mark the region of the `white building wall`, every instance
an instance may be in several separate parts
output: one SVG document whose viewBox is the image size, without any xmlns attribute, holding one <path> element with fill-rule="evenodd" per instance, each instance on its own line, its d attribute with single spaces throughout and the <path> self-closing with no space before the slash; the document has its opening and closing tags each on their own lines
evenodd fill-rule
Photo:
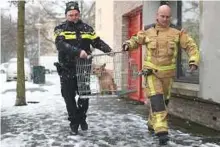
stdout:
<svg viewBox="0 0 220 147">
<path fill-rule="evenodd" d="M 107 1 L 100 0 L 96 0 L 96 25 L 95 29 L 97 34 L 111 46 L 109 47 L 113 47 L 113 21 L 113 0 L 105 0 Z"/>
<path fill-rule="evenodd" d="M 114 34 L 113 25 L 113 0 L 105 0 L 107 1 L 101 0 L 96 0 L 96 11 L 95 30 L 97 35 L 101 37 L 101 39 L 105 41 L 112 49 L 113 47 L 113 32 Z M 98 58 L 98 60 L 96 61 L 100 62 L 96 64 L 101 64 L 106 63 L 106 67 L 109 69 L 113 69 L 113 58 L 111 57 L 107 57 L 105 56 Z M 97 54 L 102 53 L 101 51 L 97 50 L 95 50 L 94 53 Z"/>
<path fill-rule="evenodd" d="M 200 75 L 200 89 L 199 96 L 205 99 L 220 103 L 220 72 L 220 35 L 220 20 L 216 18 L 216 13 L 217 15 L 220 11 L 220 2 L 218 1 L 204 1 L 203 4 L 203 12 L 201 16 L 201 21 L 200 25 L 201 33 L 201 46 L 200 48 L 201 54 Z"/>
</svg>

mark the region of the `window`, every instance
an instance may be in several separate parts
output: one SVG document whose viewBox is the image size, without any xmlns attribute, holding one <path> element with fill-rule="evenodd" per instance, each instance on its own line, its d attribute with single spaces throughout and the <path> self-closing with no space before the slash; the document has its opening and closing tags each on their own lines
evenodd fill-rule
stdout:
<svg viewBox="0 0 220 147">
<path fill-rule="evenodd" d="M 200 42 L 199 35 L 199 25 L 200 11 L 199 7 L 200 5 L 199 1 L 177 1 L 177 20 L 178 20 L 177 24 L 183 28 L 186 29 L 187 33 L 193 38 L 198 46 L 199 48 L 199 40 Z M 194 71 L 193 73 L 189 73 L 188 70 L 189 70 L 188 63 L 188 56 L 185 51 L 183 51 L 179 53 L 177 61 L 177 76 L 176 81 L 179 81 L 191 83 L 198 83 L 199 81 L 199 70 Z"/>
</svg>

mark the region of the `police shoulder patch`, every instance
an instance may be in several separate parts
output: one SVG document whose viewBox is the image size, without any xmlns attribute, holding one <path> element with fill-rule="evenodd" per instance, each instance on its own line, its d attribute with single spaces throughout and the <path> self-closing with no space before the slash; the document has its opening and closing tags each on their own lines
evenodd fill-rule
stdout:
<svg viewBox="0 0 220 147">
<path fill-rule="evenodd" d="M 57 35 L 58 35 L 64 30 L 62 29 L 56 29 L 54 33 Z"/>
</svg>

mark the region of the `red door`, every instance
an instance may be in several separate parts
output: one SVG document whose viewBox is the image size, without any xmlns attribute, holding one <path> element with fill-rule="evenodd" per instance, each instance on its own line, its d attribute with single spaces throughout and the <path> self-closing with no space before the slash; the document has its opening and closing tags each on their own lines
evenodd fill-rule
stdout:
<svg viewBox="0 0 220 147">
<path fill-rule="evenodd" d="M 142 53 L 141 46 L 138 46 L 140 47 L 136 50 L 130 52 L 129 55 L 129 56 L 131 60 L 129 62 L 130 66 L 129 67 L 129 73 L 128 82 L 132 87 L 135 86 L 135 90 L 136 89 L 138 90 L 134 93 L 132 93 L 128 96 L 131 98 L 135 100 L 142 101 L 144 101 L 142 89 L 142 78 L 141 76 L 137 77 L 137 75 L 132 73 L 142 70 L 141 69 L 142 67 Z M 129 18 L 129 28 L 128 32 L 129 38 L 133 35 L 137 33 L 138 31 L 142 29 L 142 12 L 141 10 L 132 14 L 136 14 L 131 16 Z"/>
</svg>

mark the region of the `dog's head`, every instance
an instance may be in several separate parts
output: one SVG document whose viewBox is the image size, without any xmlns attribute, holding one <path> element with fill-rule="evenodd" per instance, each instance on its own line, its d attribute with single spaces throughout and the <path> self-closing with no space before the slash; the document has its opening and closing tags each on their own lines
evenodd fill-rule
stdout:
<svg viewBox="0 0 220 147">
<path fill-rule="evenodd" d="M 98 76 L 98 77 L 102 77 L 101 76 L 106 69 L 105 70 L 106 63 L 102 64 L 104 65 L 93 65 L 92 70 L 92 74 L 94 74 Z"/>
</svg>

